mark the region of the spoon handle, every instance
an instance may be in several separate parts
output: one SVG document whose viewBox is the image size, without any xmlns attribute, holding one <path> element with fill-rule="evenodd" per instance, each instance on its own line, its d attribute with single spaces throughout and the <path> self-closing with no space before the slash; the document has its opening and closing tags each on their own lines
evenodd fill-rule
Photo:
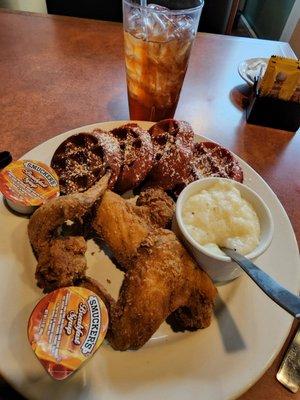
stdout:
<svg viewBox="0 0 300 400">
<path fill-rule="evenodd" d="M 240 266 L 261 289 L 275 302 L 289 313 L 296 318 L 300 318 L 300 298 L 289 291 L 283 287 L 277 282 L 267 274 L 245 257 L 238 253 L 234 250 L 226 248 L 222 248 L 221 250 Z"/>
</svg>

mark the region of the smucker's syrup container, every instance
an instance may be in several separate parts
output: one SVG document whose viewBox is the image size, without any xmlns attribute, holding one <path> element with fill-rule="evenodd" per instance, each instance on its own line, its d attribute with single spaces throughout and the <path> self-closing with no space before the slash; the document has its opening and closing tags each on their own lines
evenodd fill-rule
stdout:
<svg viewBox="0 0 300 400">
<path fill-rule="evenodd" d="M 103 342 L 108 326 L 108 314 L 107 309 L 100 297 L 88 289 L 81 287 L 75 287 L 71 286 L 58 289 L 43 297 L 37 304 L 32 312 L 28 322 L 28 339 L 33 351 L 45 369 L 51 377 L 57 380 L 62 380 L 67 378 L 85 363 L 96 351 Z"/>
<path fill-rule="evenodd" d="M 19 213 L 24 214 L 31 214 L 40 206 L 48 200 L 59 196 L 59 185 L 58 178 L 54 170 L 47 165 L 39 161 L 31 160 L 19 160 L 9 164 L 9 165 L 0 172 L 0 190 L 10 208 Z"/>
</svg>

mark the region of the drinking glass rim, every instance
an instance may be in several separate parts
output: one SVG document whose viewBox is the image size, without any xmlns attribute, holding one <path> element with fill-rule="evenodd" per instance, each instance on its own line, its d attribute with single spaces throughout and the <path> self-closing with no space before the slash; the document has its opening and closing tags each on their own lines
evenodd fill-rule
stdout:
<svg viewBox="0 0 300 400">
<path fill-rule="evenodd" d="M 187 14 L 192 13 L 202 8 L 204 4 L 204 0 L 199 0 L 200 4 L 198 6 L 190 8 L 177 10 L 152 10 L 151 8 L 149 9 L 146 5 L 146 7 L 140 4 L 134 3 L 133 4 L 132 0 L 122 0 L 124 2 L 122 3 L 135 8 L 147 9 L 147 11 L 155 11 L 156 13 L 163 14 L 174 14 L 189 13 Z"/>
</svg>

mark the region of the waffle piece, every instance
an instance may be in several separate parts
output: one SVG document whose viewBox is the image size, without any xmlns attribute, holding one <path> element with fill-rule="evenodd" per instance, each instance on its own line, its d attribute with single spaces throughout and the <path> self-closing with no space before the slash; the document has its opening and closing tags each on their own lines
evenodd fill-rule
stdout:
<svg viewBox="0 0 300 400">
<path fill-rule="evenodd" d="M 168 119 L 159 122 L 151 127 L 149 131 L 153 143 L 154 151 L 154 165 L 149 177 L 150 186 L 158 186 L 166 190 L 170 190 L 186 181 L 191 173 L 190 164 L 193 154 L 193 143 L 194 133 L 191 126 L 187 122 Z"/>
<path fill-rule="evenodd" d="M 194 145 L 193 157 L 191 162 L 193 179 L 194 180 L 209 176 L 222 177 L 232 179 L 242 183 L 243 181 L 243 172 L 241 167 L 238 162 L 229 150 L 212 142 L 201 142 Z"/>
<path fill-rule="evenodd" d="M 98 129 L 91 133 L 81 133 L 73 135 L 68 138 L 58 147 L 53 156 L 51 162 L 51 166 L 56 172 L 59 178 L 60 190 L 63 195 L 69 194 L 75 192 L 83 192 L 89 188 L 104 175 L 108 167 L 112 172 L 109 184 L 109 188 L 113 188 L 120 171 L 121 161 L 121 151 L 117 140 L 108 133 Z"/>
<path fill-rule="evenodd" d="M 213 142 L 200 142 L 194 144 L 193 155 L 190 165 L 190 174 L 185 181 L 175 186 L 172 191 L 172 195 L 177 198 L 182 190 L 190 183 L 196 180 L 206 177 L 222 177 L 235 180 L 242 183 L 243 181 L 243 171 L 238 162 L 229 150 Z"/>
<path fill-rule="evenodd" d="M 153 148 L 150 136 L 148 132 L 144 130 L 135 123 L 130 123 L 114 129 L 110 132 L 118 141 L 121 149 L 122 157 L 122 162 L 120 174 L 114 190 L 121 194 L 138 186 L 145 178 L 151 169 L 153 164 Z"/>
</svg>

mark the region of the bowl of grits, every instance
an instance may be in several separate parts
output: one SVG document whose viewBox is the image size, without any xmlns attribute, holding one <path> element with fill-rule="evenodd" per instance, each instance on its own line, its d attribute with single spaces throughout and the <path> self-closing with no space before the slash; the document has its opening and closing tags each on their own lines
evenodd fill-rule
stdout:
<svg viewBox="0 0 300 400">
<path fill-rule="evenodd" d="M 198 263 L 210 276 L 216 282 L 225 282 L 240 276 L 243 272 L 220 248 L 225 247 L 234 249 L 249 259 L 254 260 L 264 253 L 268 248 L 271 242 L 274 228 L 272 216 L 269 209 L 261 197 L 246 185 L 226 178 L 209 177 L 201 179 L 190 184 L 181 192 L 176 205 L 176 215 L 173 226 L 176 233 L 184 242 Z"/>
</svg>

